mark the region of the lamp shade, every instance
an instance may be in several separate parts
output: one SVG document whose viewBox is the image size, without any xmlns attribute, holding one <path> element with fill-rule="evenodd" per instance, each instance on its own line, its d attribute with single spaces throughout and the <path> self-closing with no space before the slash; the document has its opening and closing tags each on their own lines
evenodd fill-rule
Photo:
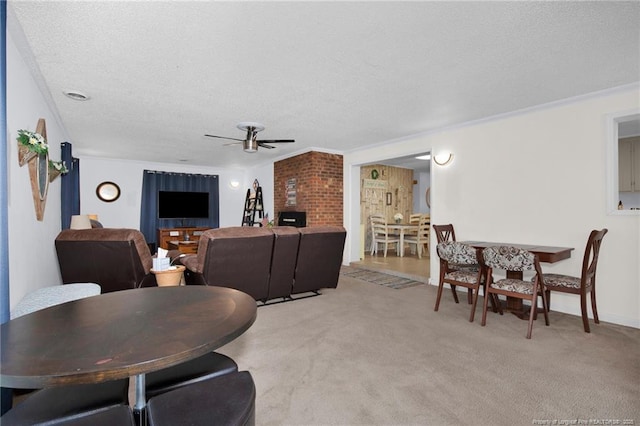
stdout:
<svg viewBox="0 0 640 426">
<path fill-rule="evenodd" d="M 92 228 L 90 220 L 88 215 L 72 215 L 71 219 L 70 228 L 71 229 L 90 229 Z"/>
</svg>

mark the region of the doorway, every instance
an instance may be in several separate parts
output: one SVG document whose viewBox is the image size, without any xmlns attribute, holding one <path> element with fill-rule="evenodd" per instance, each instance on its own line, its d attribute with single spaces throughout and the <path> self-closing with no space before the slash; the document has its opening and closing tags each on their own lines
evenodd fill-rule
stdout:
<svg viewBox="0 0 640 426">
<path fill-rule="evenodd" d="M 430 275 L 430 259 L 429 254 L 425 255 L 420 259 L 409 250 L 405 248 L 405 257 L 399 257 L 393 250 L 389 251 L 386 258 L 380 251 L 372 257 L 369 249 L 366 245 L 368 228 L 362 219 L 363 209 L 362 205 L 363 201 L 361 168 L 365 167 L 368 171 L 372 165 L 382 165 L 409 169 L 413 170 L 412 201 L 411 213 L 432 213 L 427 201 L 427 194 L 431 186 L 431 176 L 429 151 L 359 164 L 351 167 L 351 208 L 350 220 L 352 230 L 359 230 L 359 235 L 351 240 L 351 266 L 374 270 L 424 282 L 428 282 Z"/>
</svg>

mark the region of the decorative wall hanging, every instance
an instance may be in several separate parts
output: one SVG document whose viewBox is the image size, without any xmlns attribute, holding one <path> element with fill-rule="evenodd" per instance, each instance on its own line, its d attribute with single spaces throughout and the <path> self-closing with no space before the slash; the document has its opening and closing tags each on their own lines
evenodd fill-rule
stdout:
<svg viewBox="0 0 640 426">
<path fill-rule="evenodd" d="M 33 137 L 36 141 L 35 146 L 38 151 L 36 156 L 28 160 L 28 165 L 35 211 L 37 221 L 43 220 L 49 181 L 49 169 L 48 146 L 46 142 L 46 127 L 45 120 L 41 118 L 38 122 L 36 129 L 36 134 L 40 135 L 41 139 Z"/>
<path fill-rule="evenodd" d="M 289 178 L 286 183 L 286 198 L 285 207 L 296 206 L 297 201 L 296 178 Z"/>
<path fill-rule="evenodd" d="M 65 162 L 49 160 L 48 145 L 46 138 L 46 124 L 44 118 L 39 118 L 35 132 L 24 130 L 18 130 L 18 135 L 17 139 L 18 147 L 18 161 L 20 166 L 28 164 L 29 172 L 36 215 L 38 222 L 43 220 L 45 206 L 49 183 L 53 181 L 57 176 L 69 172 L 64 163 Z"/>
</svg>

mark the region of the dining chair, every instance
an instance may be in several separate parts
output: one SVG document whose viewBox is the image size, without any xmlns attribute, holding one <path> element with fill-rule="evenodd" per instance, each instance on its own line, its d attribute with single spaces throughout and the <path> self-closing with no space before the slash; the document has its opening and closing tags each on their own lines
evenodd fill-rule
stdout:
<svg viewBox="0 0 640 426">
<path fill-rule="evenodd" d="M 421 215 L 418 224 L 418 228 L 416 233 L 410 234 L 404 236 L 404 242 L 410 245 L 415 244 L 416 248 L 416 252 L 419 259 L 421 259 L 423 250 L 429 255 L 429 251 L 428 247 L 429 245 L 430 223 L 429 219 L 427 215 Z"/>
<path fill-rule="evenodd" d="M 394 243 L 396 248 L 396 253 L 400 253 L 400 241 L 398 235 L 390 233 L 387 224 L 386 217 L 379 215 L 371 215 L 370 219 L 372 235 L 371 256 L 376 255 L 379 243 L 384 245 L 384 257 L 386 257 L 389 245 Z"/>
<path fill-rule="evenodd" d="M 420 220 L 423 215 L 424 214 L 418 213 L 411 213 L 409 219 L 409 224 L 419 224 Z"/>
<path fill-rule="evenodd" d="M 436 234 L 437 242 L 438 243 L 449 241 L 456 241 L 456 238 L 454 228 L 452 224 L 447 224 L 445 225 L 433 225 L 433 228 Z"/>
<path fill-rule="evenodd" d="M 435 232 L 437 241 L 438 244 L 449 241 L 456 241 L 456 237 L 454 227 L 452 224 L 447 224 L 443 225 L 432 225 Z M 449 268 L 453 270 L 465 270 L 473 272 L 477 272 L 481 269 L 479 264 L 478 263 L 471 265 L 461 265 L 449 264 Z M 472 293 L 469 289 L 468 296 L 468 303 L 471 304 L 472 302 Z"/>
<path fill-rule="evenodd" d="M 475 265 L 479 263 L 477 250 L 469 245 L 460 242 L 452 241 L 439 243 L 437 246 L 437 252 L 440 259 L 440 264 L 439 283 L 436 301 L 434 311 L 438 311 L 445 282 L 449 285 L 452 291 L 455 303 L 459 303 L 456 290 L 456 286 L 460 286 L 465 287 L 473 293 L 473 299 L 469 321 L 473 323 L 480 288 L 485 282 L 482 267 L 476 271 L 460 269 L 452 269 L 448 265 Z"/>
<path fill-rule="evenodd" d="M 574 294 L 580 294 L 581 314 L 585 333 L 590 333 L 587 303 L 587 294 L 590 293 L 591 305 L 593 313 L 594 322 L 599 325 L 599 321 L 596 304 L 596 272 L 601 244 L 604 237 L 609 230 L 605 228 L 601 230 L 592 230 L 589 236 L 584 253 L 581 273 L 580 277 L 558 274 L 544 273 L 542 274 L 548 306 L 550 310 L 550 301 L 551 291 Z"/>
<path fill-rule="evenodd" d="M 528 328 L 526 338 L 531 339 L 533 321 L 537 315 L 537 297 L 542 296 L 545 325 L 549 326 L 548 308 L 546 296 L 544 290 L 544 285 L 538 257 L 529 251 L 509 246 L 493 246 L 483 249 L 483 258 L 487 271 L 487 280 L 481 325 L 485 327 L 489 295 L 493 294 L 522 299 L 531 301 L 531 305 Z M 510 271 L 532 271 L 537 273 L 532 281 L 527 281 L 520 279 L 506 278 L 495 281 L 493 275 L 495 269 Z M 501 314 L 503 309 L 498 303 L 498 309 Z"/>
</svg>

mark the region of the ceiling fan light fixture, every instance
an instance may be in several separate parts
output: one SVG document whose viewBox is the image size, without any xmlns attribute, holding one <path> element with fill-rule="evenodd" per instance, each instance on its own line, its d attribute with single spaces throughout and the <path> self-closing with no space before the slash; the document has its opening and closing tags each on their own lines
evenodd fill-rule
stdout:
<svg viewBox="0 0 640 426">
<path fill-rule="evenodd" d="M 247 140 L 243 141 L 243 148 L 244 152 L 250 153 L 254 153 L 258 151 L 258 145 L 256 140 L 254 139 L 249 139 L 251 140 Z"/>
</svg>

